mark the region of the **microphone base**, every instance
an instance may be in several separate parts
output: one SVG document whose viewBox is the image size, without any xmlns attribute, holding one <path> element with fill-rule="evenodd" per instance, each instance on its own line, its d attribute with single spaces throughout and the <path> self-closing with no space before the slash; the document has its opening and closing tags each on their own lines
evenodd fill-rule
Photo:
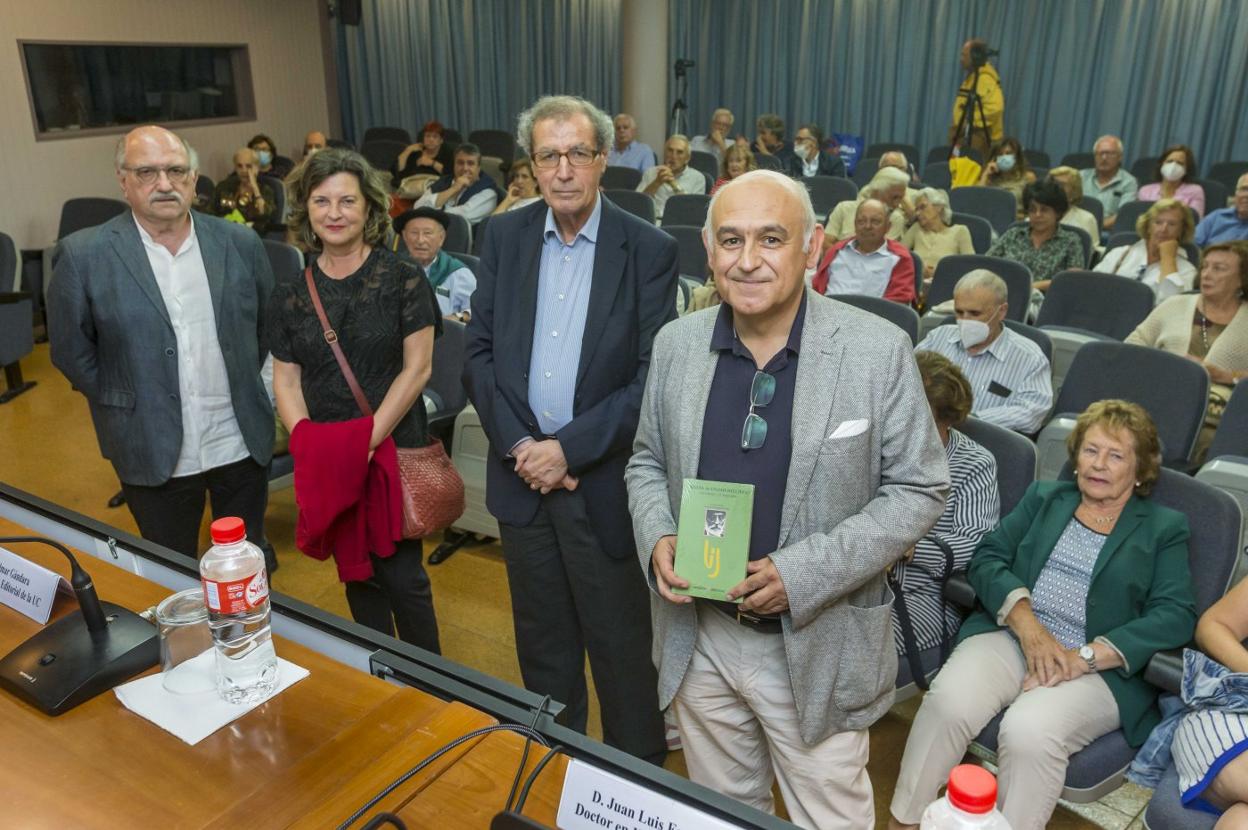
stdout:
<svg viewBox="0 0 1248 830">
<path fill-rule="evenodd" d="M 132 611 L 108 602 L 101 602 L 104 615 L 109 622 L 105 630 L 93 634 L 88 631 L 80 611 L 76 611 L 50 624 L 0 660 L 0 687 L 49 715 L 59 715 L 160 662 L 159 636 L 155 626 Z"/>
</svg>

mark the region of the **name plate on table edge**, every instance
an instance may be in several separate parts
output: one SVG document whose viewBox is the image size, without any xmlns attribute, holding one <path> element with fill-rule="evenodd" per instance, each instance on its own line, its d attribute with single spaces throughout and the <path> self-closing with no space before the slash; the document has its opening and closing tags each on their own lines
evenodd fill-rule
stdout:
<svg viewBox="0 0 1248 830">
<path fill-rule="evenodd" d="M 682 802 L 573 758 L 567 765 L 556 822 L 561 830 L 683 830 L 739 830 L 738 825 L 731 824 Z"/>
<path fill-rule="evenodd" d="M 0 546 L 0 602 L 12 608 L 42 625 L 48 622 L 58 588 L 66 594 L 73 594 L 67 579 L 57 573 L 27 560 Z"/>
</svg>

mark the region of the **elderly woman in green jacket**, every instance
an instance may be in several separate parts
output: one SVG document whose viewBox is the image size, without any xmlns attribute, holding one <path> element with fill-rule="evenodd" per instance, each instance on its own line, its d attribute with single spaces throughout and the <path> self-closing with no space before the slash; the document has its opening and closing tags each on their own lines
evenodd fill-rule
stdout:
<svg viewBox="0 0 1248 830">
<path fill-rule="evenodd" d="M 1156 689 L 1143 679 L 1143 671 L 1154 652 L 1186 644 L 1197 621 L 1188 565 L 1189 527 L 1185 516 L 1147 499 L 1160 471 L 1160 445 L 1154 425 L 1142 407 L 1119 399 L 1095 402 L 1080 417 L 1067 445 L 1075 475 L 1075 482 L 1038 482 L 977 548 L 967 572 L 980 604 L 959 630 L 959 643 L 925 696 L 908 738 L 892 806 L 892 829 L 913 826 L 976 735 L 1007 706 L 999 734 L 999 804 L 1014 830 L 1044 827 L 1057 803 L 1070 756 L 1097 738 L 1121 727 L 1129 744 L 1139 746 L 1159 719 Z"/>
</svg>

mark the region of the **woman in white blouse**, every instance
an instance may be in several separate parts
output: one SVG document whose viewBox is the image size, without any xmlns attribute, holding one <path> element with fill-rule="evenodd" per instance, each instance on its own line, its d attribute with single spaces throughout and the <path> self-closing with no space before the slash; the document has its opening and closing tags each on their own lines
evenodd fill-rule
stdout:
<svg viewBox="0 0 1248 830">
<path fill-rule="evenodd" d="M 497 206 L 492 215 L 496 215 L 520 208 L 536 202 L 542 198 L 539 192 L 536 179 L 533 173 L 531 162 L 527 159 L 517 159 L 513 164 L 509 174 L 508 188 L 506 194 Z"/>
<path fill-rule="evenodd" d="M 1142 282 L 1154 289 L 1157 303 L 1193 288 L 1197 274 L 1197 267 L 1189 261 L 1182 245 L 1191 242 L 1194 236 L 1195 224 L 1191 210 L 1179 200 L 1162 198 L 1137 220 L 1136 230 L 1141 238 L 1139 242 L 1110 250 L 1102 261 L 1095 267 L 1095 271 L 1125 276 Z"/>
</svg>

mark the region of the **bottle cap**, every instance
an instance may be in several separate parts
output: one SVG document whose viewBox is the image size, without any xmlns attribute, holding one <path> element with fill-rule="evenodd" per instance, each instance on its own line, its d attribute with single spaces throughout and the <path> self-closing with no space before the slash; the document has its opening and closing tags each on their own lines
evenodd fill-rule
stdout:
<svg viewBox="0 0 1248 830">
<path fill-rule="evenodd" d="M 997 782 L 992 773 L 981 767 L 971 764 L 957 765 L 951 772 L 948 783 L 947 796 L 951 805 L 965 812 L 973 814 L 985 814 L 991 812 L 995 807 L 997 792 Z"/>
<path fill-rule="evenodd" d="M 245 522 L 239 517 L 223 517 L 212 522 L 210 527 L 211 537 L 215 544 L 230 544 L 244 539 L 246 535 Z"/>
</svg>

